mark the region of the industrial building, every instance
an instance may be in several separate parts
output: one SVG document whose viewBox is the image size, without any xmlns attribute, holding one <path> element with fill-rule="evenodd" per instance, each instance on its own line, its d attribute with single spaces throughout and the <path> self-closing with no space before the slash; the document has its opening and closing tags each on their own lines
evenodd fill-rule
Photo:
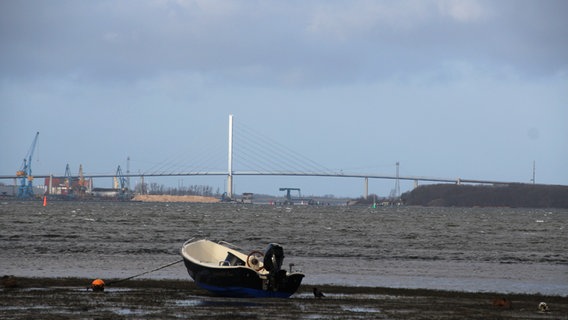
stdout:
<svg viewBox="0 0 568 320">
<path fill-rule="evenodd" d="M 92 189 L 92 179 L 88 179 L 77 177 L 54 177 L 52 176 L 45 178 L 45 183 L 44 183 L 46 194 L 50 195 L 77 196 L 84 196 L 90 194 Z"/>
</svg>

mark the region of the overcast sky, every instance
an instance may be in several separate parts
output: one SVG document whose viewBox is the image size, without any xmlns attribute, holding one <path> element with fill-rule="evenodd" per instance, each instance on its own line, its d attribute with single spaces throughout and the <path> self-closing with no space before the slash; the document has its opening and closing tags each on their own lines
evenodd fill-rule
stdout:
<svg viewBox="0 0 568 320">
<path fill-rule="evenodd" d="M 34 174 L 63 174 L 67 163 L 76 174 L 81 163 L 86 174 L 111 173 L 130 156 L 130 172 L 152 172 L 200 169 L 215 171 L 227 170 L 227 129 L 229 113 L 235 116 L 235 170 L 301 170 L 297 165 L 308 163 L 325 171 L 395 175 L 395 162 L 400 162 L 400 175 L 529 182 L 535 160 L 537 183 L 568 184 L 568 1 L 478 1 L 474 0 L 350 1 L 217 1 L 213 0 L 51 1 L 0 0 L 0 175 L 12 175 L 19 169 L 37 130 L 41 134 L 32 165 Z M 363 181 L 358 179 L 276 178 L 236 177 L 234 191 L 279 194 L 278 187 L 300 187 L 305 194 L 363 195 Z M 224 177 L 173 178 L 164 183 L 175 185 L 205 184 L 224 190 Z M 369 192 L 387 196 L 395 184 L 391 180 L 371 181 Z M 273 161 L 260 160 L 269 144 L 288 151 Z M 295 153 L 302 161 L 288 161 Z M 402 192 L 413 186 L 404 182 Z"/>
</svg>

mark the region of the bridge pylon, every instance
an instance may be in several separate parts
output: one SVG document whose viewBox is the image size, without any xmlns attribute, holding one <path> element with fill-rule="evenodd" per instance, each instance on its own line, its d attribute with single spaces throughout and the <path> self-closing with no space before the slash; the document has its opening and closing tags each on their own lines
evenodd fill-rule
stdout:
<svg viewBox="0 0 568 320">
<path fill-rule="evenodd" d="M 233 171 L 232 167 L 233 163 L 233 116 L 231 113 L 229 116 L 229 127 L 228 150 L 228 165 L 227 188 L 227 197 L 230 199 L 234 198 L 233 197 Z"/>
</svg>

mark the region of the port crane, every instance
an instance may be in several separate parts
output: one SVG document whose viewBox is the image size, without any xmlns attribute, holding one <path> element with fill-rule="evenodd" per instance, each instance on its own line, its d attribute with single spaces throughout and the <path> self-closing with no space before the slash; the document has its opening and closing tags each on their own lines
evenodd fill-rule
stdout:
<svg viewBox="0 0 568 320">
<path fill-rule="evenodd" d="M 303 198 L 301 192 L 300 188 L 279 188 L 280 191 L 286 191 L 286 199 L 283 203 L 283 204 L 288 205 L 294 205 L 294 204 L 299 202 L 301 204 L 314 204 L 314 201 L 311 199 Z M 293 198 L 291 194 L 292 191 L 297 191 L 298 195 L 298 198 Z"/>
<path fill-rule="evenodd" d="M 64 177 L 65 176 L 64 182 L 65 184 L 65 191 L 68 196 L 70 196 L 73 194 L 72 183 L 72 176 L 69 163 L 66 166 Z"/>
<path fill-rule="evenodd" d="M 124 192 L 125 191 L 127 190 L 127 181 L 123 174 L 120 164 L 117 168 L 116 173 L 113 179 L 113 185 L 114 189 L 119 189 Z"/>
<path fill-rule="evenodd" d="M 291 195 L 291 191 L 297 191 L 299 196 L 298 199 L 301 199 L 302 197 L 300 188 L 285 188 L 281 187 L 283 188 L 279 188 L 279 191 L 286 191 L 286 204 L 293 204 L 293 200 Z"/>
<path fill-rule="evenodd" d="M 78 190 L 79 188 L 79 194 L 82 196 L 84 196 L 86 192 L 87 188 L 87 181 L 84 176 L 82 164 L 80 164 L 79 169 L 79 185 Z"/>
<path fill-rule="evenodd" d="M 16 173 L 17 179 L 20 179 L 20 185 L 19 185 L 17 197 L 23 199 L 30 198 L 34 198 L 33 186 L 33 182 L 32 169 L 31 167 L 33 154 L 35 150 L 39 134 L 39 132 L 36 132 L 36 135 L 26 156 L 23 160 L 23 163 L 20 169 Z"/>
<path fill-rule="evenodd" d="M 128 199 L 131 195 L 129 190 L 127 180 L 124 175 L 120 166 L 119 164 L 115 176 L 113 180 L 113 185 L 114 189 L 118 189 L 119 191 L 118 197 L 121 199 Z"/>
</svg>

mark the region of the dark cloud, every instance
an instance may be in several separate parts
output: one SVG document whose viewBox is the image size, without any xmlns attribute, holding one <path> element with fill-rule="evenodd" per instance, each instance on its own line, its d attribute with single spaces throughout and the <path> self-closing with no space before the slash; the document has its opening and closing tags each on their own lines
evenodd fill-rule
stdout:
<svg viewBox="0 0 568 320">
<path fill-rule="evenodd" d="M 371 81 L 431 71 L 448 62 L 458 61 L 487 68 L 509 68 L 521 74 L 553 74 L 567 69 L 568 24 L 562 15 L 568 10 L 566 1 L 490 1 L 374 2 L 370 1 L 340 2 L 294 2 L 287 6 L 278 2 L 124 1 L 2 1 L 0 14 L 2 50 L 0 54 L 0 69 L 4 77 L 71 75 L 96 79 L 136 79 L 174 71 L 201 74 L 219 81 L 251 82 L 261 84 L 308 84 Z"/>
</svg>

